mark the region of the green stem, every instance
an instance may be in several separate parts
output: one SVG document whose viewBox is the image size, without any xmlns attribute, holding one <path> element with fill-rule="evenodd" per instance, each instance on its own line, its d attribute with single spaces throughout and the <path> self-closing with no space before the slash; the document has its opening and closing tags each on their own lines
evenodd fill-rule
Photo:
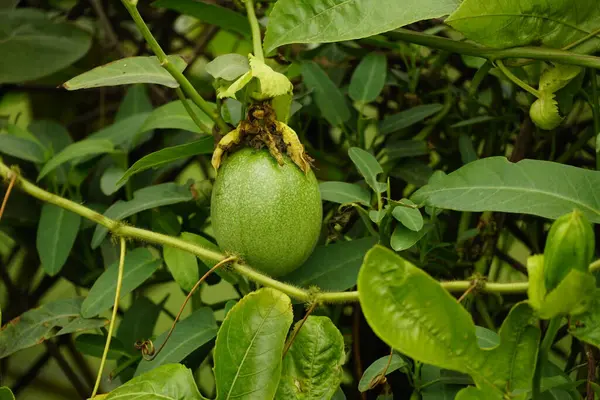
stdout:
<svg viewBox="0 0 600 400">
<path fill-rule="evenodd" d="M 597 80 L 596 71 L 592 70 L 590 71 L 591 75 L 592 97 L 592 103 L 591 105 L 593 113 L 594 127 L 594 135 L 597 139 L 600 134 L 600 105 L 598 91 L 598 87 Z M 600 171 L 600 148 L 598 148 L 598 140 L 596 141 L 596 169 Z"/>
<path fill-rule="evenodd" d="M 532 395 L 532 400 L 542 400 L 541 391 L 541 372 L 543 365 L 547 362 L 549 353 L 557 333 L 561 325 L 562 317 L 558 316 L 551 319 L 549 322 L 548 328 L 545 334 L 539 350 L 538 358 L 533 380 Z"/>
<path fill-rule="evenodd" d="M 247 13 L 248 20 L 250 24 L 251 28 L 252 35 L 254 56 L 259 60 L 264 62 L 264 57 L 262 45 L 262 39 L 259 25 L 258 20 L 255 13 L 253 0 L 244 0 Z"/>
<path fill-rule="evenodd" d="M 496 64 L 500 70 L 504 73 L 504 75 L 508 78 L 514 83 L 538 98 L 541 96 L 540 92 L 524 82 L 517 77 L 505 66 L 501 60 L 496 60 Z"/>
<path fill-rule="evenodd" d="M 56 205 L 97 223 L 107 228 L 115 235 L 121 237 L 138 239 L 144 242 L 168 246 L 183 250 L 195 255 L 200 258 L 204 258 L 219 262 L 228 257 L 223 254 L 174 237 L 127 225 L 119 221 L 113 220 L 80 204 L 43 190 L 20 176 L 16 177 L 15 186 L 33 197 L 45 202 Z M 335 303 L 354 302 L 358 301 L 358 291 L 342 292 L 328 292 L 316 293 L 281 282 L 259 272 L 247 265 L 235 262 L 232 267 L 235 271 L 261 285 L 277 289 L 293 298 L 303 301 L 314 301 L 324 303 Z M 481 293 L 514 294 L 526 293 L 528 288 L 528 282 L 504 283 L 482 282 Z M 450 281 L 439 283 L 442 287 L 451 292 L 463 292 L 473 285 L 471 281 Z M 14 176 L 14 172 L 0 161 L 0 178 L 9 180 Z M 600 267 L 600 261 L 595 263 Z"/>
<path fill-rule="evenodd" d="M 126 249 L 126 241 L 124 237 L 121 237 L 120 242 L 120 256 L 118 268 L 118 273 L 113 311 L 107 336 L 106 342 L 99 369 L 95 385 L 91 397 L 94 398 L 98 390 L 101 380 L 103 371 L 107 357 L 117 317 L 117 313 L 122 285 L 124 265 Z"/>
<path fill-rule="evenodd" d="M 588 67 L 600 69 L 600 57 L 578 54 L 563 50 L 537 47 L 517 47 L 505 49 L 494 49 L 454 40 L 404 29 L 399 29 L 385 34 L 391 38 L 456 53 L 470 55 L 485 58 L 493 62 L 497 60 L 515 58 L 526 58 L 539 60 L 552 61 L 564 64 L 578 65 L 584 67 Z"/>
<path fill-rule="evenodd" d="M 134 2 L 126 0 L 122 0 L 122 2 L 131 16 L 138 29 L 158 59 L 162 67 L 169 72 L 172 76 L 179 84 L 181 88 L 197 106 L 213 120 L 221 132 L 225 133 L 229 131 L 229 127 L 222 117 L 213 110 L 209 103 L 205 101 L 202 97 L 196 90 L 187 78 L 171 63 L 142 18 L 136 6 L 137 1 Z"/>
<path fill-rule="evenodd" d="M 475 97 L 478 90 L 479 86 L 492 67 L 492 62 L 486 61 L 476 72 L 471 82 L 468 93 L 470 97 Z"/>
<path fill-rule="evenodd" d="M 175 89 L 178 97 L 181 101 L 184 107 L 194 122 L 199 128 L 202 131 L 208 134 L 212 134 L 212 130 L 201 121 L 193 110 L 188 102 L 186 97 L 182 90 L 179 87 Z"/>
</svg>

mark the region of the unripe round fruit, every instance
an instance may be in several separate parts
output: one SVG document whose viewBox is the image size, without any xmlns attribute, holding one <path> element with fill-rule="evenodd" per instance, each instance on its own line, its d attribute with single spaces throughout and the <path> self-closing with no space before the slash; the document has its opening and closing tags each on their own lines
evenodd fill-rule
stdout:
<svg viewBox="0 0 600 400">
<path fill-rule="evenodd" d="M 215 237 L 222 251 L 238 255 L 251 266 L 274 277 L 286 275 L 298 267 L 307 259 L 314 249 L 320 233 L 322 216 L 322 207 L 318 183 L 312 171 L 305 174 L 284 154 L 284 165 L 280 166 L 267 149 L 259 150 L 244 148 L 229 155 L 219 168 L 212 193 L 211 206 L 211 219 Z"/>
</svg>

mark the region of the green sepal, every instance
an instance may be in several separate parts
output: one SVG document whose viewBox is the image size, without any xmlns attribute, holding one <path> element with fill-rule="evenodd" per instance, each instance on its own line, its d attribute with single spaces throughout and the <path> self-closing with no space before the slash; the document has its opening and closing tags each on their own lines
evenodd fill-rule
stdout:
<svg viewBox="0 0 600 400">
<path fill-rule="evenodd" d="M 552 130 L 559 126 L 563 119 L 560 115 L 557 102 L 553 93 L 544 92 L 540 92 L 540 97 L 531 105 L 529 113 L 532 120 L 538 127 L 547 130 Z"/>
</svg>

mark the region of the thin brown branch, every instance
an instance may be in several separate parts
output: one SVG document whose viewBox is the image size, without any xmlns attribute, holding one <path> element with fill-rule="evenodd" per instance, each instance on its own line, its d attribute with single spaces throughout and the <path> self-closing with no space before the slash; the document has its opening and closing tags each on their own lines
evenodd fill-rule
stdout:
<svg viewBox="0 0 600 400">
<path fill-rule="evenodd" d="M 317 306 L 317 302 L 313 302 L 307 311 L 305 315 L 302 320 L 301 320 L 293 331 L 291 336 L 283 351 L 282 358 L 286 355 L 295 339 L 298 333 L 306 321 L 307 319 Z"/>
<path fill-rule="evenodd" d="M 4 212 L 11 192 L 15 184 L 18 174 L 13 172 L 6 192 L 1 206 L 0 207 L 0 222 L 1 220 Z"/>
<path fill-rule="evenodd" d="M 596 377 L 596 364 L 595 349 L 593 345 L 585 344 L 585 353 L 588 361 L 587 364 L 587 383 L 586 387 L 587 395 L 586 400 L 595 400 L 595 392 L 593 388 L 592 384 L 595 383 Z"/>
<path fill-rule="evenodd" d="M 200 278 L 188 294 L 177 315 L 165 339 L 157 351 L 153 351 L 153 345 L 149 340 L 140 344 L 136 344 L 136 347 L 140 349 L 145 360 L 150 361 L 154 359 L 162 350 L 168 341 L 188 302 L 193 294 L 204 280 L 216 270 L 224 265 L 237 260 L 237 257 L 231 256 L 222 260 L 216 264 Z M 146 356 L 150 354 L 150 358 Z"/>
</svg>

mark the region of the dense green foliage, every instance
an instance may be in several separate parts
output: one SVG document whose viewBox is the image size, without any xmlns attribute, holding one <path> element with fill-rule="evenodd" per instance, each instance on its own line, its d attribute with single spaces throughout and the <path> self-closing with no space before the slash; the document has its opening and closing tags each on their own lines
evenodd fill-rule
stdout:
<svg viewBox="0 0 600 400">
<path fill-rule="evenodd" d="M 328 0 L 160 0 L 151 2 L 131 0 L 0 0 L 0 313 L 0 400 L 17 399 L 317 399 L 597 399 L 600 321 L 598 240 L 600 216 L 600 109 L 597 72 L 600 67 L 600 3 L 593 0 Z"/>
</svg>

